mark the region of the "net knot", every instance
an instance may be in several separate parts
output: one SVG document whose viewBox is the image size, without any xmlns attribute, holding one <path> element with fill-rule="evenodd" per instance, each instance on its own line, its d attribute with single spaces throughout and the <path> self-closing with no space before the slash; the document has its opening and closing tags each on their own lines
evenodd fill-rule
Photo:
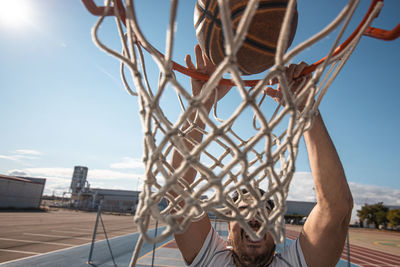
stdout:
<svg viewBox="0 0 400 267">
<path fill-rule="evenodd" d="M 199 109 L 202 105 L 202 103 L 200 99 L 196 97 L 197 98 L 192 98 L 190 102 L 190 106 L 196 109 Z"/>
<path fill-rule="evenodd" d="M 224 134 L 224 129 L 222 128 L 214 128 L 213 131 L 213 135 L 216 136 L 223 136 Z M 227 148 L 227 150 L 230 150 L 230 148 Z"/>
<path fill-rule="evenodd" d="M 184 133 L 176 128 L 173 128 L 169 130 L 166 134 L 167 137 L 170 138 L 174 136 L 180 135 L 180 136 L 184 137 L 185 135 Z"/>
<path fill-rule="evenodd" d="M 197 161 L 196 157 L 195 157 L 191 155 L 187 155 L 185 158 L 186 162 L 190 164 L 191 165 L 195 165 L 193 164 L 197 163 Z"/>
</svg>

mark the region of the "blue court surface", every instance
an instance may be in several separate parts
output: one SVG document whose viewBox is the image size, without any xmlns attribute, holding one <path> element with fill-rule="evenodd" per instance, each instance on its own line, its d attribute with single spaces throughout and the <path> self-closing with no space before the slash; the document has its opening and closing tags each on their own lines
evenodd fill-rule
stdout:
<svg viewBox="0 0 400 267">
<path fill-rule="evenodd" d="M 67 249 L 60 250 L 36 256 L 29 257 L 19 260 L 7 262 L 0 265 L 2 267 L 19 267 L 24 266 L 47 267 L 67 267 L 110 266 L 114 266 L 106 241 L 102 240 L 95 243 L 92 258 L 92 265 L 87 264 L 89 254 L 91 245 L 87 244 Z M 114 258 L 117 266 L 128 266 L 131 258 L 134 247 L 139 237 L 139 233 L 134 233 L 119 237 L 109 239 Z M 141 253 L 142 256 L 147 254 L 153 250 L 153 244 L 144 243 Z M 155 248 L 159 247 L 170 240 L 167 240 L 162 243 L 157 244 Z M 154 233 L 154 230 L 150 231 L 150 235 Z"/>
<path fill-rule="evenodd" d="M 90 250 L 90 244 L 83 245 L 67 249 L 60 250 L 49 253 L 8 262 L 0 264 L 1 267 L 19 267 L 24 266 L 47 267 L 67 267 L 110 266 L 115 266 L 108 248 L 106 241 L 102 240 L 95 243 L 92 258 L 92 264 L 87 263 Z M 178 250 L 175 246 L 168 246 L 173 238 L 172 237 L 157 245 L 153 255 L 153 244 L 144 243 L 139 259 L 136 266 L 140 267 L 153 266 L 161 267 L 162 266 L 185 266 Z M 139 237 L 139 233 L 134 233 L 119 237 L 109 239 L 116 266 L 128 266 L 131 258 L 133 249 Z M 222 237 L 227 238 L 227 229 L 222 225 L 218 225 L 217 230 Z M 341 260 L 336 266 L 341 267 L 350 266 L 355 267 L 358 265 L 349 264 L 345 261 Z M 283 245 L 277 245 L 277 251 L 283 249 Z M 154 229 L 149 234 L 154 236 Z M 288 239 L 287 244 L 293 241 Z M 162 226 L 159 231 L 163 230 Z"/>
</svg>

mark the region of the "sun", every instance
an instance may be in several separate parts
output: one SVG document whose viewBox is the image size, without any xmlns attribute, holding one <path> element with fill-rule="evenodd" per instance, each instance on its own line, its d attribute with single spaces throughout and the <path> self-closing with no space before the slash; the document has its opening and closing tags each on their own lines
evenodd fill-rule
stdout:
<svg viewBox="0 0 400 267">
<path fill-rule="evenodd" d="M 29 20 L 30 13 L 30 9 L 27 1 L 17 0 L 0 0 L 0 26 L 15 27 L 20 27 L 26 24 Z"/>
</svg>

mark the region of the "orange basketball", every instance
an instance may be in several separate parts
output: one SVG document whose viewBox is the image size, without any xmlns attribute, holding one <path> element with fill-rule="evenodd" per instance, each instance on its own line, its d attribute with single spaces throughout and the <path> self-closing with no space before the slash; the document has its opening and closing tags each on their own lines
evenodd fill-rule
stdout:
<svg viewBox="0 0 400 267">
<path fill-rule="evenodd" d="M 283 21 L 289 0 L 260 0 L 259 5 L 250 25 L 247 35 L 242 45 L 237 54 L 237 63 L 242 74 L 246 75 L 259 73 L 271 67 L 274 63 L 274 58 L 281 26 Z M 220 19 L 218 0 L 197 0 L 194 15 L 194 22 L 196 31 L 196 35 L 200 46 L 210 60 L 217 65 L 224 59 L 224 36 L 222 30 L 222 23 Z M 248 0 L 228 0 L 230 4 L 231 17 L 234 30 L 238 27 L 240 19 L 244 13 Z M 289 41 L 289 47 L 293 40 L 297 26 L 298 15 L 296 10 L 292 20 Z"/>
</svg>

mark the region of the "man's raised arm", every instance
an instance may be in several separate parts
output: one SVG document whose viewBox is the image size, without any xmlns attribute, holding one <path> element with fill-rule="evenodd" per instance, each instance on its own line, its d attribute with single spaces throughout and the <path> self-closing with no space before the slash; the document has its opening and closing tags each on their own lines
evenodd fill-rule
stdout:
<svg viewBox="0 0 400 267">
<path fill-rule="evenodd" d="M 335 266 L 339 259 L 343 249 L 353 206 L 353 199 L 337 152 L 320 115 L 316 116 L 312 129 L 304 133 L 305 142 L 307 147 L 310 165 L 314 182 L 317 200 L 317 204 L 310 214 L 304 226 L 300 236 L 300 243 L 308 266 Z"/>
<path fill-rule="evenodd" d="M 192 222 L 184 233 L 180 234 L 175 234 L 175 240 L 182 255 L 187 263 L 191 263 L 199 252 L 210 230 L 211 226 L 208 216 L 206 214 L 205 217 L 196 222 Z M 189 55 L 187 55 L 185 60 L 187 65 L 190 69 L 196 70 L 203 73 L 211 75 L 215 71 L 215 67 L 212 63 L 203 53 L 199 45 L 196 45 L 195 49 L 196 61 L 196 66 L 193 64 Z M 229 86 L 218 86 L 203 104 L 206 109 L 209 113 L 214 103 L 215 93 L 217 93 L 218 100 L 224 97 L 231 87 Z M 198 95 L 201 91 L 204 82 L 198 80 L 192 79 L 191 82 L 193 96 Z M 172 168 L 177 169 L 181 164 L 183 159 L 180 153 L 175 150 L 172 156 Z M 194 168 L 190 168 L 184 175 L 183 178 L 190 184 L 194 181 L 197 172 Z M 196 143 L 200 143 L 203 139 L 203 135 L 201 131 L 194 129 L 188 134 Z M 204 129 L 205 125 L 199 116 L 197 116 L 197 121 L 194 122 L 199 128 Z M 189 150 L 193 150 L 193 145 L 186 140 L 185 143 Z M 186 129 L 189 125 L 184 125 L 182 130 Z M 190 117 L 194 120 L 194 114 Z"/>
</svg>

